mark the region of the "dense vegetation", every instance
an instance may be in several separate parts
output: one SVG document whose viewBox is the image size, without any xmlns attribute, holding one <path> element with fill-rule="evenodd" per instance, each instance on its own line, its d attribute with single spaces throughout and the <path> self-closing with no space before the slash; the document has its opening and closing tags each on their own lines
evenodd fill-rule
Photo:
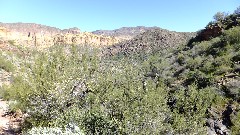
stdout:
<svg viewBox="0 0 240 135">
<path fill-rule="evenodd" d="M 226 26 L 220 36 L 215 37 L 205 41 L 197 39 L 193 40 L 187 45 L 180 46 L 176 49 L 164 53 L 160 51 L 149 54 L 139 55 L 123 56 L 99 57 L 99 50 L 90 47 L 70 46 L 55 46 L 45 51 L 33 52 L 19 63 L 18 71 L 14 76 L 12 85 L 3 87 L 4 91 L 2 95 L 5 99 L 16 101 L 11 106 L 12 110 L 20 109 L 28 115 L 23 126 L 25 131 L 29 134 L 53 133 L 58 134 L 206 134 L 208 128 L 213 128 L 207 120 L 222 121 L 227 129 L 223 131 L 212 129 L 217 133 L 221 132 L 236 134 L 240 134 L 240 104 L 240 79 L 239 75 L 240 71 L 240 27 L 236 25 L 230 28 Z M 7 66 L 6 61 L 4 65 L 0 67 L 8 71 L 12 70 L 11 66 Z M 23 59 L 19 55 L 17 59 Z M 233 18 L 238 15 L 232 15 Z M 231 111 L 227 111 L 230 107 Z"/>
</svg>

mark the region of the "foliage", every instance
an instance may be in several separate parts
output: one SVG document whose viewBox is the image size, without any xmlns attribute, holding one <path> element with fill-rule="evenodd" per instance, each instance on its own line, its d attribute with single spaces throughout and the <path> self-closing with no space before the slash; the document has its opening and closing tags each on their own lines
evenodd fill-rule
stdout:
<svg viewBox="0 0 240 135">
<path fill-rule="evenodd" d="M 213 17 L 215 21 L 221 21 L 225 19 L 228 14 L 224 12 L 217 12 Z"/>
<path fill-rule="evenodd" d="M 236 14 L 240 14 L 240 5 L 239 8 L 238 6 L 234 12 Z"/>
</svg>

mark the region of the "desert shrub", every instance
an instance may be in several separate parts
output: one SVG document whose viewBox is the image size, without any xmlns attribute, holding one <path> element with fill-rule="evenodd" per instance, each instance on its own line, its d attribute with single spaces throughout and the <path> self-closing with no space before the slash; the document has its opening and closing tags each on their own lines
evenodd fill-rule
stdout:
<svg viewBox="0 0 240 135">
<path fill-rule="evenodd" d="M 185 64 L 184 63 L 184 59 L 185 59 L 183 54 L 179 53 L 177 57 L 177 62 L 181 65 Z"/>
<path fill-rule="evenodd" d="M 231 56 L 232 55 L 226 55 L 224 56 L 215 58 L 213 63 L 215 67 L 218 67 L 224 65 L 230 67 L 232 65 Z"/>
<path fill-rule="evenodd" d="M 224 54 L 224 50 L 221 48 L 224 48 L 225 44 L 220 41 L 221 42 L 212 43 L 210 47 L 206 50 L 206 55 L 211 55 L 215 57 L 222 56 L 220 55 Z"/>
<path fill-rule="evenodd" d="M 15 41 L 13 40 L 9 40 L 8 43 L 12 45 L 15 45 Z"/>
<path fill-rule="evenodd" d="M 220 65 L 222 66 L 217 67 L 215 73 L 214 71 L 214 75 L 223 75 L 233 70 L 232 69 L 232 68 L 228 66 L 224 65 Z"/>
<path fill-rule="evenodd" d="M 201 55 L 205 53 L 205 52 L 209 47 L 209 46 L 212 44 L 208 42 L 210 41 L 204 41 L 200 43 L 192 48 L 193 56 Z"/>
<path fill-rule="evenodd" d="M 186 86 L 190 85 L 194 83 L 197 83 L 195 84 L 199 87 L 198 88 L 202 89 L 200 88 L 204 88 L 210 85 L 211 85 L 212 81 L 210 80 L 212 80 L 211 76 L 209 76 L 202 72 L 198 70 L 194 71 L 190 71 L 187 75 L 187 79 L 185 80 L 185 84 Z"/>
<path fill-rule="evenodd" d="M 216 70 L 216 68 L 213 63 L 214 61 L 215 60 L 211 57 L 208 57 L 205 61 L 204 59 L 203 65 L 204 66 L 200 67 L 200 71 L 201 71 L 207 74 L 210 74 Z"/>
<path fill-rule="evenodd" d="M 0 52 L 0 68 L 3 69 L 8 72 L 13 72 L 15 68 L 13 64 L 8 60 L 5 58 L 4 57 L 2 54 L 2 52 Z"/>
<path fill-rule="evenodd" d="M 189 58 L 186 60 L 187 66 L 187 68 L 191 68 L 189 69 L 193 70 L 200 67 L 202 64 L 203 60 L 201 56 L 199 56 L 195 58 Z"/>
</svg>

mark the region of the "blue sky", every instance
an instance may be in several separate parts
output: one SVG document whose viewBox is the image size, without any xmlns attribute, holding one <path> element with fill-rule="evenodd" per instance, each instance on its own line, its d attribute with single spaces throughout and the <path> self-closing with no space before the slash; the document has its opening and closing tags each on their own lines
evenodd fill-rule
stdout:
<svg viewBox="0 0 240 135">
<path fill-rule="evenodd" d="M 240 0 L 0 0 L 0 22 L 20 22 L 37 23 L 57 27 L 63 29 L 73 27 L 77 27 L 84 31 L 92 31 L 102 29 L 110 30 L 122 27 L 137 26 L 156 26 L 167 29 L 177 31 L 196 31 L 205 27 L 208 22 L 211 21 L 214 14 L 219 11 L 229 12 L 232 13 L 240 4 Z"/>
</svg>

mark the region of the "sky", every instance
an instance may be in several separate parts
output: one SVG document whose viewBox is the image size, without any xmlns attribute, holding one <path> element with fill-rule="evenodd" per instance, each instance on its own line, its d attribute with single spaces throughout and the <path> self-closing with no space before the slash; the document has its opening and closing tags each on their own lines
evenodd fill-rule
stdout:
<svg viewBox="0 0 240 135">
<path fill-rule="evenodd" d="M 77 27 L 82 31 L 107 30 L 111 30 L 123 27 L 148 26 L 155 26 L 174 31 L 183 32 L 194 32 L 204 28 L 209 22 L 213 20 L 213 15 L 218 12 L 227 12 L 232 13 L 236 8 L 240 6 L 240 0 L 0 0 L 0 22 L 11 23 L 17 22 L 32 23 L 36 23 L 56 27 L 62 29 Z"/>
</svg>

